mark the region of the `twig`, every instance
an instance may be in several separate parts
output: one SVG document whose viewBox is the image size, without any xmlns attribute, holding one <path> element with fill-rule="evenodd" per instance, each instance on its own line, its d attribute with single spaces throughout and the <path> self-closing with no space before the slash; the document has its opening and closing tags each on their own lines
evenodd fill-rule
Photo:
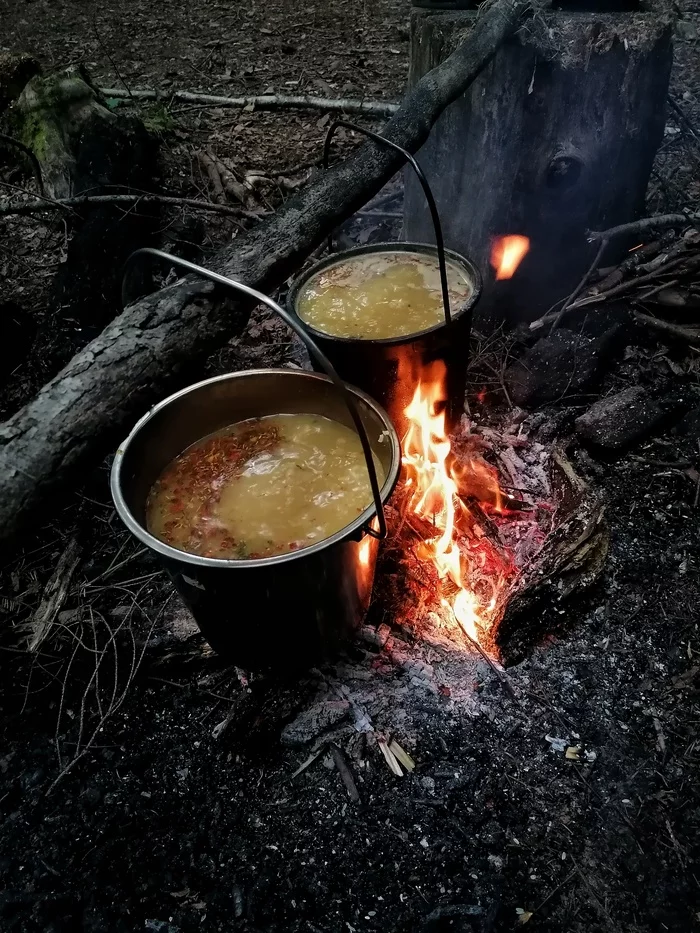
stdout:
<svg viewBox="0 0 700 933">
<path fill-rule="evenodd" d="M 360 795 L 356 785 L 350 768 L 340 748 L 334 743 L 329 744 L 330 751 L 337 769 L 344 783 L 350 797 L 353 802 L 360 802 Z"/>
<path fill-rule="evenodd" d="M 693 124 L 671 95 L 668 95 L 667 99 L 670 106 L 678 118 L 680 123 L 685 127 L 689 134 L 696 142 L 700 144 L 700 137 Z"/>
<path fill-rule="evenodd" d="M 679 279 L 676 278 L 669 281 L 661 283 L 642 295 L 638 296 L 635 300 L 635 302 L 642 302 L 646 301 L 652 297 L 667 289 L 678 285 Z"/>
<path fill-rule="evenodd" d="M 618 931 L 618 927 L 614 922 L 605 907 L 601 902 L 597 893 L 582 871 L 572 854 L 571 857 L 579 876 L 593 898 L 599 909 L 602 915 L 606 920 L 608 924 L 613 931 Z"/>
<path fill-rule="evenodd" d="M 49 210 L 49 206 L 58 207 L 58 208 L 62 207 L 61 202 L 46 195 L 41 194 L 39 195 L 40 201 L 31 203 L 42 203 L 48 206 L 45 208 Z M 31 191 L 25 187 L 12 184 L 4 181 L 0 181 L 0 186 L 15 191 L 30 195 L 34 195 Z M 70 208 L 66 208 L 66 210 L 71 210 Z"/>
<path fill-rule="evenodd" d="M 569 304 L 564 313 L 569 313 L 596 304 L 603 303 L 611 298 L 624 294 L 647 282 L 656 281 L 660 276 L 678 267 L 688 260 L 688 256 L 681 256 L 645 275 L 630 279 L 604 292 L 597 292 Z M 530 328 L 537 329 L 544 324 L 557 319 L 562 313 L 557 314 L 546 314 L 538 320 L 531 323 Z M 691 262 L 691 268 L 699 264 L 700 257 L 695 257 L 695 262 Z"/>
<path fill-rule="evenodd" d="M 390 102 L 342 98 L 333 99 L 306 95 L 289 96 L 276 94 L 241 97 L 230 97 L 185 91 L 133 90 L 127 93 L 117 88 L 97 88 L 102 95 L 109 98 L 179 102 L 210 105 L 214 107 L 245 107 L 261 110 L 296 109 L 317 109 L 334 112 L 359 113 L 381 117 L 389 117 L 397 111 L 399 104 Z"/>
<path fill-rule="evenodd" d="M 28 651 L 34 652 L 45 638 L 54 620 L 58 614 L 68 594 L 71 580 L 80 560 L 81 550 L 76 540 L 72 537 L 61 556 L 55 570 L 46 586 L 42 600 L 34 615 L 30 624 L 30 636 L 28 642 Z"/>
<path fill-rule="evenodd" d="M 44 196 L 45 192 L 40 164 L 35 154 L 31 149 L 21 142 L 10 136 L 0 133 L 0 141 L 16 148 L 25 154 L 30 161 L 40 194 Z"/>
<path fill-rule="evenodd" d="M 399 212 L 394 212 L 378 210 L 362 210 L 357 212 L 357 217 L 361 217 L 365 219 L 392 220 L 398 220 L 403 218 L 403 214 Z"/>
<path fill-rule="evenodd" d="M 587 231 L 587 237 L 590 242 L 604 240 L 608 240 L 627 235 L 644 233 L 650 230 L 655 230 L 670 227 L 693 225 L 700 221 L 700 212 L 685 214 L 675 214 L 657 215 L 614 227 L 604 231 Z"/>
<path fill-rule="evenodd" d="M 132 93 L 110 53 L 103 43 L 97 27 L 96 12 L 93 10 L 92 23 L 93 30 L 98 43 L 103 53 L 104 53 L 117 77 L 124 87 L 128 98 L 132 98 Z"/>
<path fill-rule="evenodd" d="M 51 209 L 73 210 L 77 208 L 107 205 L 140 205 L 157 204 L 177 206 L 187 206 L 210 212 L 239 216 L 243 214 L 240 208 L 196 199 L 152 194 L 122 194 L 114 195 L 79 196 L 57 200 L 48 199 L 25 202 L 11 202 L 7 204 L 0 204 L 0 215 L 27 215 Z"/>
<path fill-rule="evenodd" d="M 475 638 L 460 624 L 460 630 L 467 639 L 477 650 L 494 672 L 502 685 L 517 704 L 520 705 L 520 700 L 506 672 L 496 664 Z"/>
<path fill-rule="evenodd" d="M 567 310 L 576 300 L 590 280 L 600 264 L 603 254 L 608 245 L 608 239 L 602 239 L 592 263 L 576 288 L 565 300 L 553 322 L 550 330 L 550 334 L 556 329 Z M 535 325 L 537 321 L 530 325 L 531 329 L 536 329 Z"/>
<path fill-rule="evenodd" d="M 532 912 L 533 914 L 537 914 L 553 897 L 567 885 L 577 873 L 578 869 L 576 867 L 568 874 L 564 880 L 551 891 L 546 896 Z"/>
</svg>

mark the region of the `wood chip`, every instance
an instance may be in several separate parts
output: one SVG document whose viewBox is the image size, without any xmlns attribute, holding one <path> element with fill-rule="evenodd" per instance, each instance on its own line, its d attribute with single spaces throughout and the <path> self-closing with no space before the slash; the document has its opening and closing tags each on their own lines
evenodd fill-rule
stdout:
<svg viewBox="0 0 700 933">
<path fill-rule="evenodd" d="M 403 773 L 400 765 L 394 754 L 390 749 L 385 739 L 377 737 L 377 742 L 389 768 L 397 777 L 402 777 Z"/>
<path fill-rule="evenodd" d="M 389 749 L 404 768 L 410 772 L 414 770 L 415 766 L 415 762 L 394 739 L 389 745 Z"/>
</svg>

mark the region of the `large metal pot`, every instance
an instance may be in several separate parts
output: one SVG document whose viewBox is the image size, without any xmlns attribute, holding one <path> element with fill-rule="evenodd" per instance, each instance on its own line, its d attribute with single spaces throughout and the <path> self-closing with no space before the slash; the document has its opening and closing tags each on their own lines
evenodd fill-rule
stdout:
<svg viewBox="0 0 700 933">
<path fill-rule="evenodd" d="M 293 370 L 257 370 L 230 374 L 202 381 L 168 397 L 143 417 L 117 451 L 111 473 L 112 494 L 120 517 L 137 538 L 158 555 L 211 647 L 246 669 L 311 666 L 332 653 L 357 630 L 370 601 L 378 543 L 377 537 L 368 532 L 377 521 L 377 507 L 373 504 L 346 527 L 329 538 L 301 550 L 257 560 L 228 560 L 202 557 L 175 549 L 151 535 L 146 528 L 145 509 L 148 492 L 164 468 L 189 445 L 228 425 L 246 419 L 280 413 L 306 413 L 323 415 L 353 428 L 353 420 L 343 397 L 327 376 Z M 384 504 L 395 487 L 400 467 L 400 445 L 386 413 L 362 391 L 348 387 L 372 449 L 383 467 L 385 478 L 379 493 Z"/>
<path fill-rule="evenodd" d="M 384 253 L 428 256 L 440 262 L 439 250 L 432 245 L 402 242 L 374 244 L 335 254 L 320 261 L 294 282 L 287 299 L 288 310 L 299 318 L 342 378 L 360 387 L 383 405 L 402 438 L 407 428 L 404 410 L 411 400 L 418 382 L 430 364 L 440 359 L 446 366 L 447 427 L 451 429 L 456 426 L 463 411 L 466 386 L 472 311 L 481 291 L 481 277 L 476 266 L 467 259 L 450 250 L 444 250 L 444 258 L 458 266 L 471 284 L 473 293 L 460 307 L 451 309 L 451 319 L 421 332 L 394 338 L 364 340 L 356 338 L 336 337 L 320 331 L 305 322 L 299 317 L 298 306 L 300 295 L 310 281 L 330 268 L 370 253 Z"/>
</svg>

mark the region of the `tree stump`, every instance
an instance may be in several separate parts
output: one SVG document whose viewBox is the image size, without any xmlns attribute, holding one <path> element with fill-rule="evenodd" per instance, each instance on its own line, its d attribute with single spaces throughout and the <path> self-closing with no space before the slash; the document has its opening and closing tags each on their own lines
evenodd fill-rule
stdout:
<svg viewBox="0 0 700 933">
<path fill-rule="evenodd" d="M 58 73 L 35 77 L 27 83 L 13 107 L 14 134 L 35 153 L 40 166 L 47 196 L 59 199 L 87 193 L 100 194 L 153 191 L 158 173 L 158 140 L 147 131 L 140 118 L 113 113 L 99 96 L 84 69 L 73 66 Z M 138 247 L 155 244 L 158 225 L 158 210 L 137 205 L 128 211 L 109 205 L 72 212 L 67 218 L 70 234 L 66 258 L 54 279 L 48 309 L 36 338 L 32 364 L 40 368 L 43 382 L 61 368 L 79 347 L 97 335 L 120 309 L 121 272 L 128 256 Z M 144 270 L 139 270 L 141 290 L 145 288 Z"/>
<path fill-rule="evenodd" d="M 446 245 L 476 261 L 485 277 L 484 296 L 476 312 L 483 326 L 533 319 L 573 291 L 592 261 L 598 245 L 587 243 L 586 231 L 630 221 L 643 211 L 648 180 L 665 125 L 665 106 L 672 60 L 672 16 L 664 6 L 653 11 L 606 14 L 560 10 L 538 13 L 502 48 L 469 89 L 443 113 L 417 157 L 433 188 L 443 224 Z M 472 30 L 481 14 L 475 10 L 451 11 L 418 8 L 412 12 L 409 84 L 417 81 L 445 57 Z M 493 238 L 511 233 L 530 237 L 531 248 L 512 280 L 495 282 L 489 261 Z M 408 172 L 406 176 L 405 229 L 408 240 L 433 242 L 432 226 L 421 190 Z M 614 244 L 623 250 L 636 244 Z"/>
</svg>

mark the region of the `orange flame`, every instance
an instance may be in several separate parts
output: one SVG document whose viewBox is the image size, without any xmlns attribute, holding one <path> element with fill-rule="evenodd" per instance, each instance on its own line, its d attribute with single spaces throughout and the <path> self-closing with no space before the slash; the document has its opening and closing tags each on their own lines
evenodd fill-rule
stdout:
<svg viewBox="0 0 700 933">
<path fill-rule="evenodd" d="M 496 280 L 503 280 L 510 279 L 514 275 L 530 248 L 530 239 L 520 235 L 510 235 L 498 238 L 494 241 L 491 253 L 491 264 L 496 272 Z"/>
<path fill-rule="evenodd" d="M 460 520 L 467 518 L 470 514 L 458 494 L 467 487 L 470 493 L 500 508 L 500 491 L 495 470 L 483 462 L 473 460 L 459 467 L 450 463 L 450 442 L 446 434 L 444 406 L 446 369 L 444 363 L 438 361 L 428 366 L 405 412 L 409 427 L 403 442 L 403 460 L 406 476 L 406 486 L 411 492 L 408 508 L 423 519 L 431 522 L 435 530 L 435 537 L 421 543 L 417 556 L 433 562 L 441 579 L 448 580 L 459 589 L 451 601 L 443 598 L 443 605 L 451 610 L 455 618 L 470 638 L 478 641 L 478 625 L 487 623 L 481 612 L 492 607 L 482 607 L 476 595 L 466 587 L 462 569 L 462 557 L 457 541 L 457 531 Z"/>
</svg>

